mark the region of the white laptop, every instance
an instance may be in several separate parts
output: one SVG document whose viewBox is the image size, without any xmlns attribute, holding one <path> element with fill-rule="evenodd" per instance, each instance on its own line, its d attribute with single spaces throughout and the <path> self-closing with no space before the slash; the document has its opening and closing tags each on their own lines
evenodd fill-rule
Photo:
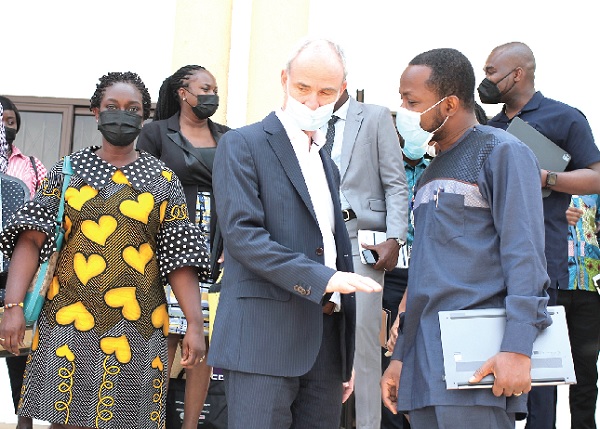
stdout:
<svg viewBox="0 0 600 429">
<path fill-rule="evenodd" d="M 499 352 L 506 322 L 506 314 L 504 309 L 475 309 L 473 310 L 440 311 L 439 316 L 444 362 L 445 378 L 447 389 L 491 388 L 494 381 L 492 374 L 485 377 L 480 383 L 470 385 L 468 381 L 476 370 L 488 359 Z M 552 319 L 552 325 L 540 333 L 534 343 L 531 364 L 532 385 L 552 385 L 576 383 L 564 307 L 560 306 L 548 306 L 548 312 Z"/>
</svg>

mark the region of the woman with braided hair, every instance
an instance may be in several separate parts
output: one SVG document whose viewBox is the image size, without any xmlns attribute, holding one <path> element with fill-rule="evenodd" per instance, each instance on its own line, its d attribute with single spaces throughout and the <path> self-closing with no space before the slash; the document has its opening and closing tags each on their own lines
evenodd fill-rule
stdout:
<svg viewBox="0 0 600 429">
<path fill-rule="evenodd" d="M 150 153 L 160 159 L 175 172 L 182 182 L 191 219 L 196 221 L 202 231 L 211 255 L 211 277 L 208 282 L 199 283 L 204 297 L 211 283 L 215 281 L 219 273 L 219 266 L 222 250 L 222 242 L 215 214 L 211 209 L 214 201 L 212 195 L 212 167 L 218 141 L 229 128 L 214 122 L 210 119 L 217 109 L 219 104 L 216 81 L 213 75 L 203 67 L 196 65 L 186 65 L 164 80 L 160 90 L 155 112 L 154 121 L 145 126 L 138 139 L 137 147 Z M 196 429 L 210 383 L 211 368 L 204 361 L 197 367 L 186 369 L 186 384 L 183 429 Z M 186 334 L 186 321 L 178 311 L 178 305 L 173 300 L 169 310 L 170 319 L 169 352 L 170 363 L 173 361 L 177 346 L 182 334 Z M 205 315 L 205 335 L 208 335 L 208 304 L 204 298 L 202 304 Z M 167 299 L 171 296 L 167 287 Z"/>
<path fill-rule="evenodd" d="M 40 260 L 46 260 L 55 248 L 55 223 L 65 180 L 63 228 L 65 235 L 54 278 L 47 292 L 28 359 L 18 411 L 21 415 L 51 422 L 54 429 L 102 428 L 111 429 L 135 428 L 146 429 L 164 429 L 168 362 L 167 341 L 169 323 L 163 284 L 168 280 L 181 303 L 189 324 L 182 348 L 182 367 L 193 367 L 203 360 L 206 352 L 201 309 L 191 304 L 200 300 L 197 277 L 208 275 L 208 259 L 199 228 L 188 219 L 182 186 L 174 173 L 155 157 L 134 147 L 134 142 L 150 112 L 150 94 L 137 74 L 114 72 L 101 77 L 90 106 L 102 135 L 102 146 L 90 147 L 69 155 L 70 166 L 62 159 L 51 170 L 33 199 L 19 210 L 0 235 L 0 249 L 11 258 L 6 290 L 4 315 L 0 324 L 0 343 L 15 355 L 24 333 L 23 299 Z"/>
</svg>

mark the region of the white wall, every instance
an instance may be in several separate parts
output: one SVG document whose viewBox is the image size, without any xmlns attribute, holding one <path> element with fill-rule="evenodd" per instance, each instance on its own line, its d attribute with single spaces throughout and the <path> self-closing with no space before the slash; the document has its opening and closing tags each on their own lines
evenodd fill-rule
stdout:
<svg viewBox="0 0 600 429">
<path fill-rule="evenodd" d="M 96 2 L 76 0 L 20 0 L 0 2 L 0 31 L 3 37 L 2 50 L 0 57 L 0 94 L 78 98 L 91 98 L 99 78 L 110 71 L 132 71 L 138 73 L 150 91 L 153 101 L 157 99 L 160 85 L 166 76 L 172 73 L 171 66 L 175 18 L 175 2 L 170 0 L 104 0 Z M 194 17 L 190 17 L 189 26 L 194 27 Z"/>
<path fill-rule="evenodd" d="M 537 61 L 536 86 L 544 95 L 569 104 L 582 110 L 589 120 L 596 138 L 600 142 L 600 111 L 598 104 L 600 89 L 597 76 L 600 66 L 597 43 L 600 39 L 600 22 L 590 9 L 593 3 L 582 0 L 522 0 L 515 2 L 486 2 L 479 0 L 311 0 L 311 33 L 330 37 L 340 43 L 346 52 L 350 72 L 348 86 L 353 96 L 356 89 L 365 89 L 365 102 L 386 105 L 394 111 L 401 101 L 398 94 L 399 77 L 409 61 L 416 55 L 429 49 L 446 47 L 457 48 L 470 59 L 475 69 L 477 84 L 484 78 L 483 69 L 486 58 L 495 46 L 512 41 L 520 41 L 529 45 L 533 51 Z M 500 112 L 500 105 L 483 105 L 489 116 Z"/>
<path fill-rule="evenodd" d="M 365 89 L 365 102 L 385 105 L 394 111 L 399 104 L 398 79 L 409 60 L 422 51 L 440 47 L 453 47 L 460 50 L 472 61 L 478 82 L 484 77 L 482 68 L 491 49 L 500 44 L 515 40 L 527 43 L 533 49 L 537 62 L 536 87 L 546 95 L 579 108 L 587 115 L 596 136 L 600 139 L 600 111 L 597 107 L 600 94 L 597 77 L 600 61 L 595 43 L 600 39 L 600 23 L 590 9 L 592 3 L 584 0 L 528 0 L 494 3 L 471 0 L 310 0 L 310 33 L 334 38 L 346 49 L 349 67 L 349 89 L 353 95 L 356 89 Z M 171 67 L 175 18 L 175 0 L 104 0 L 100 2 L 69 0 L 20 0 L 0 3 L 0 26 L 4 39 L 0 67 L 0 94 L 89 98 L 93 94 L 98 77 L 109 71 L 133 70 L 140 74 L 155 101 L 162 80 L 172 72 Z M 205 19 L 210 19 L 210 10 L 204 16 L 189 16 L 190 32 Z M 485 106 L 488 115 L 498 113 L 500 106 Z M 69 40 L 69 46 L 60 45 L 61 40 Z"/>
</svg>

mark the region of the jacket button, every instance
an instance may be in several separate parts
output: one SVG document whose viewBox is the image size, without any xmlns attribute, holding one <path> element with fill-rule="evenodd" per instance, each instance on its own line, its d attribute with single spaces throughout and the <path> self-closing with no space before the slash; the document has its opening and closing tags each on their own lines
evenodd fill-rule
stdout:
<svg viewBox="0 0 600 429">
<path fill-rule="evenodd" d="M 306 290 L 306 289 L 299 285 L 296 285 L 292 288 L 301 295 L 306 295 L 310 294 L 310 292 Z"/>
<path fill-rule="evenodd" d="M 316 249 L 316 255 L 319 256 L 320 256 L 324 254 L 324 249 L 321 247 L 320 247 Z"/>
</svg>

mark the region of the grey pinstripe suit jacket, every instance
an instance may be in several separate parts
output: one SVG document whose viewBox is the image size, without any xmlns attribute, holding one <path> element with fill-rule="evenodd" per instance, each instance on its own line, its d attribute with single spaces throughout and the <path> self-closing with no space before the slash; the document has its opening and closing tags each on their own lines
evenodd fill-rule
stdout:
<svg viewBox="0 0 600 429">
<path fill-rule="evenodd" d="M 260 122 L 226 133 L 219 143 L 213 169 L 213 184 L 217 209 L 225 247 L 224 277 L 208 360 L 210 365 L 231 370 L 277 376 L 300 376 L 309 371 L 315 362 L 320 346 L 323 326 L 322 299 L 328 281 L 335 271 L 324 265 L 323 242 L 307 187 L 290 141 L 280 121 L 273 112 Z M 338 194 L 339 176 L 330 157 L 322 157 L 335 209 L 335 236 L 337 248 L 337 268 L 343 271 L 352 271 L 351 246 L 341 214 Z M 340 338 L 343 359 L 343 380 L 350 379 L 354 350 L 355 302 L 352 295 L 342 295 L 343 320 Z"/>
</svg>

